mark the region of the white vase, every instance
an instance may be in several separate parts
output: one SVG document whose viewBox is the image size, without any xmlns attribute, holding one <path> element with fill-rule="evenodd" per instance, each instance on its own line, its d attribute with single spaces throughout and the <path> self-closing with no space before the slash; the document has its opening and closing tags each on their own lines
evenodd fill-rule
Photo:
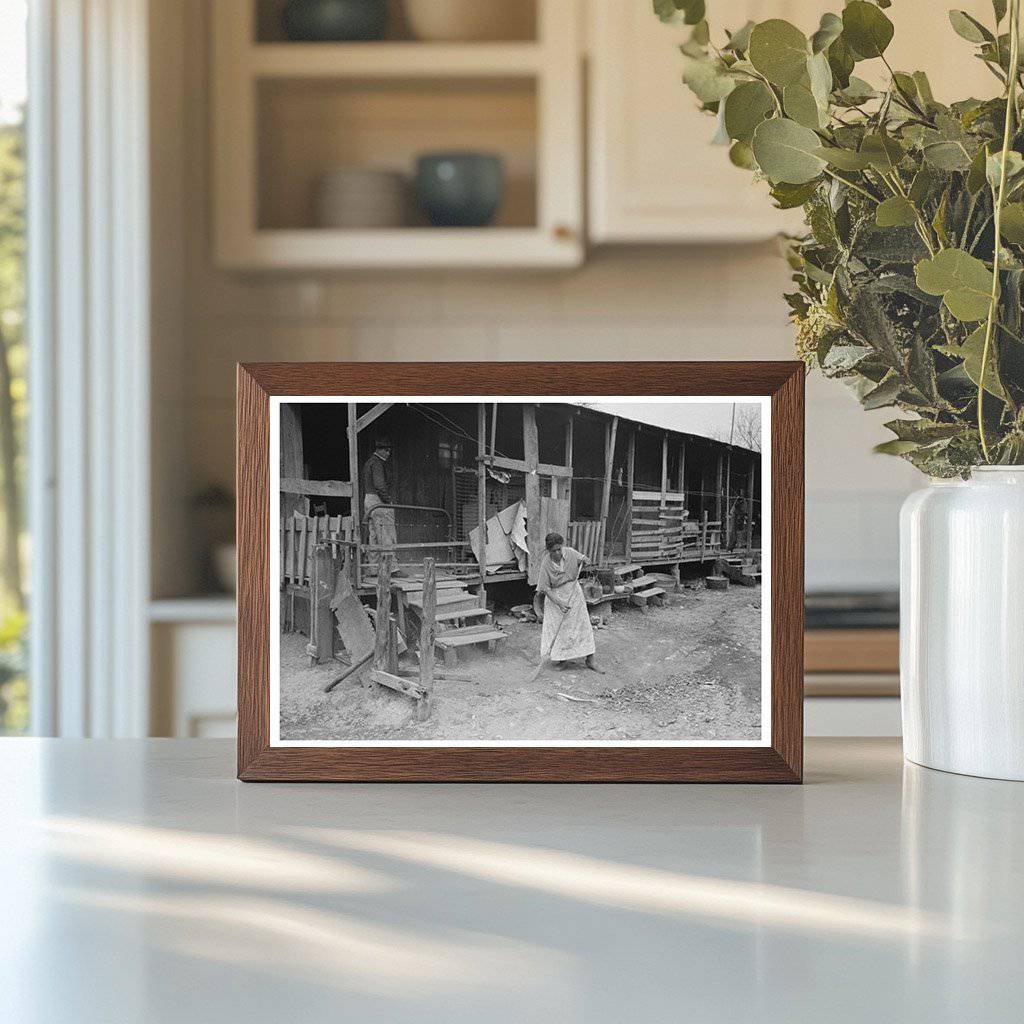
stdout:
<svg viewBox="0 0 1024 1024">
<path fill-rule="evenodd" d="M 938 481 L 908 497 L 901 512 L 901 594 L 900 661 L 904 753 L 909 760 L 928 767 L 963 774 L 1024 781 L 1024 467 L 985 467 L 976 469 L 970 480 Z"/>
</svg>

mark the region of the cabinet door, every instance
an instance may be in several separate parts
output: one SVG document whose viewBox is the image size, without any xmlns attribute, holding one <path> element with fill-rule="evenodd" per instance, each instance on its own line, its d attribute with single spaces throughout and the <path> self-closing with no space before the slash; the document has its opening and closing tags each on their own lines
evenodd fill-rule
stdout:
<svg viewBox="0 0 1024 1024">
<path fill-rule="evenodd" d="M 754 183 L 750 173 L 730 164 L 726 147 L 709 145 L 717 127 L 713 118 L 698 110 L 696 101 L 680 79 L 682 66 L 678 46 L 687 38 L 689 27 L 662 24 L 654 14 L 649 0 L 592 0 L 590 12 L 589 170 L 590 234 L 594 242 L 696 242 L 759 239 L 800 226 L 799 211 L 784 214 L 771 206 L 765 183 Z M 740 0 L 710 8 L 716 36 L 725 28 L 739 28 L 747 19 L 788 18 L 808 32 L 816 28 L 822 4 L 803 0 Z"/>
<path fill-rule="evenodd" d="M 724 148 L 708 144 L 715 132 L 715 120 L 700 112 L 689 90 L 682 83 L 678 44 L 686 38 L 689 28 L 659 23 L 648 0 L 589 0 L 589 170 L 590 236 L 594 242 L 690 242 L 762 239 L 783 230 L 799 230 L 800 211 L 780 212 L 771 207 L 765 184 L 752 182 L 750 173 L 731 166 Z M 897 31 L 887 56 L 896 69 L 927 71 L 936 97 L 945 102 L 973 95 L 982 98 L 998 94 L 998 83 L 973 55 L 973 46 L 954 34 L 943 7 L 905 0 L 886 10 Z M 841 0 L 737 0 L 709 6 L 716 36 L 724 27 L 739 28 L 747 19 L 786 18 L 810 34 L 824 10 L 842 11 Z M 966 0 L 958 5 L 991 27 L 992 9 L 989 0 Z M 858 74 L 876 83 L 888 77 L 880 61 L 860 64 Z"/>
</svg>

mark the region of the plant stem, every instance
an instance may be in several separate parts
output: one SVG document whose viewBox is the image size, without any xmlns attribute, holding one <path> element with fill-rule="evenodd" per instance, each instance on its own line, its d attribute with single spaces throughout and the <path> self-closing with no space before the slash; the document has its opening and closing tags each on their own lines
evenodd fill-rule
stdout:
<svg viewBox="0 0 1024 1024">
<path fill-rule="evenodd" d="M 1018 82 L 1020 0 L 1011 0 L 1009 14 L 1010 56 L 1006 98 L 1006 107 L 998 189 L 995 197 L 994 216 L 994 243 L 992 287 L 979 373 L 978 392 L 978 422 L 980 439 L 985 462 L 992 463 L 984 421 L 984 405 L 985 383 L 994 326 L 997 319 L 1001 246 L 1001 217 L 1006 188 L 1007 163 L 1016 109 L 1016 90 Z"/>
<path fill-rule="evenodd" d="M 826 175 L 853 189 L 863 195 L 875 204 L 879 203 L 879 199 L 862 187 L 853 182 L 839 176 L 835 174 L 826 167 L 822 170 Z"/>
</svg>

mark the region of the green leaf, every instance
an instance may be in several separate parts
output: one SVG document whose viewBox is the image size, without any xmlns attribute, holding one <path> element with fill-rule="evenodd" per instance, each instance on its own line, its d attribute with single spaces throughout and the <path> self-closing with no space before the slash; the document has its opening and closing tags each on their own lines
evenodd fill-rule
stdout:
<svg viewBox="0 0 1024 1024">
<path fill-rule="evenodd" d="M 867 156 L 855 151 L 830 146 L 826 147 L 820 146 L 814 153 L 823 159 L 830 165 L 845 171 L 853 171 L 862 170 L 870 167 L 871 163 Z"/>
<path fill-rule="evenodd" d="M 950 243 L 949 235 L 946 229 L 946 222 L 949 206 L 949 199 L 950 193 L 948 189 L 944 189 L 941 198 L 931 222 L 942 247 L 948 247 Z"/>
<path fill-rule="evenodd" d="M 683 57 L 683 81 L 702 103 L 708 104 L 720 101 L 730 94 L 737 82 L 717 59 L 705 58 Z"/>
<path fill-rule="evenodd" d="M 808 183 L 796 184 L 781 182 L 772 186 L 771 195 L 778 209 L 793 209 L 804 205 L 815 193 L 818 187 L 818 181 L 814 180 Z"/>
<path fill-rule="evenodd" d="M 973 331 L 957 350 L 963 361 L 963 369 L 975 386 L 980 386 L 982 360 L 984 352 L 985 324 L 982 324 Z M 986 368 L 984 390 L 1005 402 L 1006 394 L 998 378 L 993 360 L 995 344 L 991 342 Z"/>
<path fill-rule="evenodd" d="M 903 158 L 905 154 L 903 147 L 895 138 L 878 133 L 872 133 L 864 137 L 861 144 L 860 152 L 869 162 L 871 166 L 883 173 L 891 173 Z"/>
<path fill-rule="evenodd" d="M 786 86 L 783 91 L 783 107 L 786 115 L 797 123 L 811 129 L 821 128 L 820 109 L 809 88 L 799 83 Z"/>
<path fill-rule="evenodd" d="M 942 297 L 947 307 L 954 317 L 967 323 L 987 317 L 991 298 L 992 275 L 981 260 L 960 249 L 949 248 L 941 251 L 934 257 L 922 260 L 915 267 L 916 284 L 926 293 Z"/>
<path fill-rule="evenodd" d="M 843 37 L 855 55 L 863 59 L 880 57 L 884 52 L 893 38 L 894 30 L 893 24 L 883 12 L 876 6 L 863 0 L 853 0 L 843 10 Z"/>
<path fill-rule="evenodd" d="M 950 10 L 948 14 L 950 23 L 958 35 L 970 42 L 978 44 L 994 40 L 994 35 L 978 21 L 962 10 Z"/>
<path fill-rule="evenodd" d="M 865 410 L 873 410 L 895 404 L 902 388 L 899 377 L 894 374 L 876 387 L 866 393 L 861 399 L 861 404 Z"/>
<path fill-rule="evenodd" d="M 1004 205 L 1001 216 L 1001 235 L 1006 241 L 1016 244 L 1024 244 L 1024 202 L 1015 202 Z"/>
<path fill-rule="evenodd" d="M 828 48 L 827 52 L 829 64 L 836 87 L 843 90 L 849 85 L 855 65 L 854 56 L 841 35 Z"/>
<path fill-rule="evenodd" d="M 957 436 L 963 429 L 961 425 L 956 423 L 942 423 L 920 418 L 918 419 L 899 419 L 886 423 L 885 427 L 894 433 L 899 440 L 921 443 L 928 443 Z"/>
<path fill-rule="evenodd" d="M 726 98 L 724 106 L 724 123 L 730 137 L 740 142 L 749 143 L 753 137 L 754 129 L 775 109 L 775 100 L 769 88 L 763 82 L 742 82 Z"/>
<path fill-rule="evenodd" d="M 811 37 L 811 43 L 812 53 L 817 54 L 821 53 L 829 47 L 841 34 L 843 27 L 842 19 L 834 13 L 826 13 L 821 16 L 819 28 Z"/>
<path fill-rule="evenodd" d="M 1001 172 L 1002 150 L 997 150 L 989 155 L 986 161 L 986 177 L 993 191 L 998 189 Z M 1017 178 L 1024 170 L 1024 157 L 1019 153 L 1013 150 L 1009 150 L 1006 155 L 1006 179 L 1008 183 Z"/>
<path fill-rule="evenodd" d="M 913 204 L 906 198 L 902 196 L 893 196 L 880 203 L 875 209 L 875 222 L 877 226 L 882 228 L 914 225 L 918 217 Z"/>
<path fill-rule="evenodd" d="M 937 175 L 931 168 L 925 165 L 915 174 L 908 192 L 908 198 L 919 208 L 935 187 Z"/>
<path fill-rule="evenodd" d="M 934 98 L 930 84 L 926 73 L 922 71 L 915 71 L 912 76 L 916 86 L 918 96 L 927 104 L 934 103 Z"/>
<path fill-rule="evenodd" d="M 833 85 L 833 80 L 826 54 L 817 54 L 809 58 L 807 62 L 807 74 L 810 90 L 821 112 L 820 123 L 825 124 L 827 120 L 828 104 Z"/>
<path fill-rule="evenodd" d="M 742 27 L 731 34 L 728 43 L 725 44 L 724 49 L 739 53 L 746 53 L 749 47 L 750 37 L 752 30 L 755 26 L 755 22 L 751 21 L 747 21 Z"/>
<path fill-rule="evenodd" d="M 941 141 L 924 145 L 922 152 L 925 160 L 930 164 L 938 169 L 950 171 L 961 171 L 969 169 L 972 160 L 960 142 L 948 141 Z"/>
<path fill-rule="evenodd" d="M 966 180 L 966 186 L 968 191 L 972 196 L 977 194 L 984 186 L 986 182 L 986 163 L 988 156 L 988 144 L 985 145 L 975 155 L 971 161 Z"/>
<path fill-rule="evenodd" d="M 873 99 L 878 95 L 877 91 L 868 83 L 856 76 L 850 76 L 846 87 L 842 89 L 840 95 L 843 101 L 849 105 L 858 105 Z"/>
<path fill-rule="evenodd" d="M 809 49 L 808 41 L 801 31 L 790 23 L 781 19 L 770 19 L 755 26 L 751 33 L 747 57 L 757 70 L 771 83 L 783 87 L 797 82 L 805 73 Z"/>
<path fill-rule="evenodd" d="M 894 439 L 875 445 L 873 449 L 873 453 L 900 456 L 915 450 L 920 447 L 919 442 L 914 441 Z"/>
<path fill-rule="evenodd" d="M 663 23 L 677 23 L 681 21 L 688 25 L 696 25 L 705 18 L 705 0 L 653 0 L 653 6 L 654 12 Z"/>
<path fill-rule="evenodd" d="M 826 163 L 818 156 L 819 140 L 815 132 L 786 118 L 773 118 L 760 123 L 754 132 L 752 145 L 757 162 L 765 176 L 773 183 L 801 184 L 817 179 Z"/>
<path fill-rule="evenodd" d="M 747 142 L 737 141 L 731 145 L 729 152 L 729 158 L 731 163 L 736 166 L 748 170 L 758 170 L 757 165 L 752 148 Z"/>
<path fill-rule="evenodd" d="M 696 46 L 705 47 L 710 43 L 710 30 L 707 20 L 702 20 L 694 26 L 690 36 L 690 42 Z"/>
</svg>

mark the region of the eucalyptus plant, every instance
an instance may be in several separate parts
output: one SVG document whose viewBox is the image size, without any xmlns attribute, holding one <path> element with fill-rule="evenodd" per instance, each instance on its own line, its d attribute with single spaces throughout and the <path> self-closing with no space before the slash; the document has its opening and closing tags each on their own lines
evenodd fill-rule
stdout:
<svg viewBox="0 0 1024 1024">
<path fill-rule="evenodd" d="M 798 352 L 807 365 L 850 385 L 866 409 L 893 407 L 905 414 L 887 424 L 895 437 L 876 450 L 904 458 L 933 477 L 967 476 L 974 465 L 1024 463 L 1024 131 L 1021 126 L 1019 48 L 1020 0 L 993 0 L 989 25 L 958 9 L 948 12 L 951 25 L 993 76 L 999 95 L 987 99 L 965 98 L 947 105 L 936 101 L 924 72 L 893 70 L 886 56 L 895 29 L 885 11 L 891 0 L 851 0 L 840 13 L 825 13 L 811 36 L 783 19 L 749 22 L 714 43 L 703 0 L 653 0 L 659 18 L 692 26 L 683 47 L 683 79 L 706 112 L 718 118 L 716 141 L 729 145 L 729 160 L 768 182 L 772 199 L 779 208 L 803 207 L 808 232 L 784 241 L 796 288 L 787 298 L 796 327 Z M 864 62 L 875 62 L 886 85 L 877 89 L 855 73 Z"/>
</svg>

